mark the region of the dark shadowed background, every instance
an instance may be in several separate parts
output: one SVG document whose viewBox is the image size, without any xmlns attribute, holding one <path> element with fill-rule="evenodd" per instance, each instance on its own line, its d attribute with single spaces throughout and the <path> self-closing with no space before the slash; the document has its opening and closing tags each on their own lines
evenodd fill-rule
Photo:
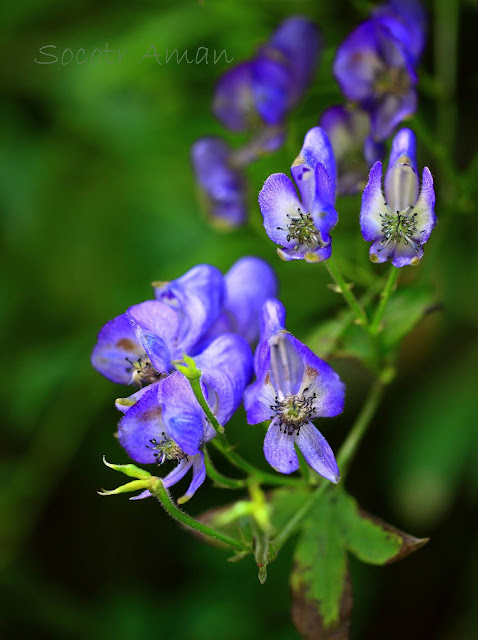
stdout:
<svg viewBox="0 0 478 640">
<path fill-rule="evenodd" d="M 367 14 L 361 2 L 269 1 L 140 2 L 29 0 L 2 3 L 0 50 L 0 172 L 2 239 L 3 426 L 0 480 L 0 629 L 8 638 L 89 639 L 177 638 L 191 640 L 298 639 L 289 617 L 288 576 L 292 544 L 286 546 L 261 587 L 251 558 L 230 565 L 227 553 L 205 545 L 178 528 L 153 500 L 131 503 L 125 495 L 101 499 L 95 491 L 116 486 L 121 478 L 101 464 L 102 455 L 117 463 L 128 459 L 112 436 L 118 419 L 113 400 L 130 392 L 115 386 L 93 370 L 88 359 L 99 329 L 109 319 L 151 295 L 151 281 L 173 279 L 198 262 L 209 262 L 226 271 L 239 256 L 252 253 L 268 259 L 277 270 L 292 332 L 302 339 L 343 303 L 327 286 L 328 277 L 322 265 L 282 264 L 261 227 L 256 195 L 268 174 L 288 170 L 308 129 L 316 124 L 322 109 L 342 100 L 330 72 L 335 46 Z M 428 164 L 436 179 L 438 224 L 418 269 L 404 268 L 403 281 L 432 282 L 444 309 L 427 317 L 402 346 L 399 377 L 390 389 L 355 461 L 346 486 L 366 509 L 419 536 L 432 536 L 429 545 L 402 563 L 383 568 L 351 564 L 355 598 L 353 639 L 469 640 L 478 637 L 478 546 L 476 528 L 478 482 L 477 375 L 478 278 L 476 204 L 478 172 L 451 180 L 433 144 L 444 144 L 460 171 L 467 168 L 477 149 L 476 2 L 461 2 L 456 95 L 437 99 L 435 72 L 449 79 L 447 39 L 436 25 L 436 12 L 458 0 L 441 0 L 429 7 L 431 28 L 421 69 L 419 120 L 431 132 L 418 139 L 419 165 Z M 237 61 L 249 56 L 285 16 L 302 14 L 318 22 L 326 44 L 314 84 L 290 119 L 286 147 L 249 168 L 251 224 L 227 235 L 213 230 L 198 208 L 189 159 L 189 147 L 200 135 L 224 133 L 209 111 L 214 82 L 228 66 L 224 56 L 214 65 L 214 49 Z M 358 227 L 359 197 L 339 200 L 340 223 L 334 233 L 334 251 L 348 279 L 365 288 L 373 269 Z M 323 429 L 335 451 L 343 440 L 363 398 L 370 377 L 357 363 L 335 360 L 348 389 L 346 412 Z M 248 427 L 241 411 L 229 425 L 230 439 L 262 466 L 262 431 Z M 188 507 L 192 515 L 230 500 L 230 495 L 207 482 Z M 166 49 L 195 58 L 198 47 L 209 48 L 209 64 L 165 63 Z M 60 64 L 64 49 L 79 50 L 81 63 Z M 44 46 L 61 60 L 54 64 L 38 50 Z M 90 55 L 106 48 L 124 53 L 120 64 L 116 53 Z M 163 65 L 151 57 L 153 44 Z"/>
</svg>

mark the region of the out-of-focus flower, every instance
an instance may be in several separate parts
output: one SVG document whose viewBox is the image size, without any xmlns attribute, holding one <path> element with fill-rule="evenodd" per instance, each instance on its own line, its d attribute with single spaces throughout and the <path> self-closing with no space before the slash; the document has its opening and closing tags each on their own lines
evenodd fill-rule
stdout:
<svg viewBox="0 0 478 640">
<path fill-rule="evenodd" d="M 245 392 L 245 406 L 249 425 L 271 420 L 264 442 L 264 454 L 270 465 L 280 473 L 289 474 L 298 469 L 299 462 L 294 446 L 298 446 L 308 464 L 319 474 L 335 483 L 341 479 L 333 452 L 327 442 L 311 421 L 319 417 L 331 417 L 343 412 L 345 388 L 335 371 L 286 330 L 284 325 L 285 311 L 278 300 L 268 300 L 263 307 L 263 336 L 272 331 L 259 345 L 255 358 L 255 371 L 257 379 Z"/>
<path fill-rule="evenodd" d="M 393 141 L 389 164 L 384 183 L 385 198 L 382 191 L 382 162 L 375 163 L 371 170 L 368 183 L 363 193 L 360 220 L 362 234 L 365 240 L 373 243 L 370 249 L 370 259 L 374 262 L 384 262 L 390 259 L 395 267 L 402 267 L 408 265 L 417 265 L 423 256 L 423 246 L 427 241 L 436 223 L 436 218 L 434 210 L 435 198 L 432 175 L 427 166 L 423 169 L 421 190 L 416 162 L 416 145 L 415 136 L 410 129 L 403 129 L 398 132 Z"/>
<path fill-rule="evenodd" d="M 331 254 L 331 241 L 330 232 L 337 222 L 338 216 L 334 207 L 335 201 L 335 191 L 336 169 L 332 147 L 326 134 L 321 128 L 315 127 L 306 134 L 301 152 L 292 165 L 291 172 L 301 196 L 301 201 L 297 196 L 293 183 L 285 174 L 279 173 L 271 175 L 266 181 L 259 195 L 259 203 L 267 234 L 272 241 L 279 245 L 278 254 L 284 260 L 304 259 L 309 262 L 317 262 L 328 259 Z"/>
<path fill-rule="evenodd" d="M 384 4 L 379 6 L 373 12 L 373 17 L 387 27 L 391 32 L 402 44 L 407 52 L 411 57 L 413 63 L 417 64 L 422 53 L 425 44 L 427 23 L 426 13 L 421 4 L 418 0 L 389 0 Z"/>
<path fill-rule="evenodd" d="M 300 17 L 288 18 L 281 24 L 268 41 L 260 49 L 256 56 L 236 66 L 222 75 L 217 84 L 213 102 L 213 112 L 223 125 L 234 131 L 257 129 L 265 125 L 274 126 L 282 123 L 289 109 L 295 105 L 309 84 L 317 62 L 320 45 L 317 29 L 310 21 Z"/>
<path fill-rule="evenodd" d="M 204 137 L 195 142 L 191 150 L 191 158 L 196 180 L 202 194 L 206 211 L 213 221 L 220 226 L 229 227 L 239 226 L 245 222 L 247 215 L 247 197 L 246 182 L 242 170 L 232 163 L 232 151 L 224 140 L 213 137 Z"/>
<path fill-rule="evenodd" d="M 384 140 L 392 133 L 394 128 L 407 116 L 413 114 L 416 109 L 417 99 L 415 88 L 417 78 L 411 58 L 404 45 L 381 20 L 370 19 L 357 27 L 338 48 L 334 63 L 334 73 L 344 95 L 349 99 L 357 102 L 370 113 L 373 137 L 377 140 Z"/>
<path fill-rule="evenodd" d="M 337 195 L 352 195 L 362 190 L 366 182 L 370 167 L 376 161 L 382 158 L 385 150 L 383 144 L 374 141 L 371 136 L 370 118 L 367 112 L 351 106 L 338 105 L 331 107 L 324 111 L 320 119 L 319 124 L 326 132 L 332 145 L 337 167 Z"/>
<path fill-rule="evenodd" d="M 315 24 L 303 17 L 295 16 L 287 19 L 282 22 L 262 49 L 264 54 L 283 63 L 289 71 L 292 82 L 289 89 L 290 101 L 290 106 L 296 104 L 300 99 L 312 80 L 315 69 L 318 63 L 321 46 L 321 40 Z"/>
<path fill-rule="evenodd" d="M 205 473 L 203 447 L 215 434 L 184 375 L 177 371 L 131 397 L 130 407 L 124 403 L 119 407 L 125 413 L 118 426 L 119 441 L 133 460 L 142 464 L 155 463 L 160 465 L 167 461 L 177 461 L 177 466 L 162 480 L 166 488 L 175 485 L 192 467 L 193 475 L 192 483 L 181 502 L 188 500 L 204 481 Z M 217 339 L 201 354 L 195 358 L 195 364 L 202 371 L 201 384 L 204 395 L 213 413 L 222 424 L 226 424 L 241 403 L 244 391 L 252 373 L 252 357 L 249 346 L 239 335 L 225 334 Z M 144 491 L 138 498 L 149 497 L 149 491 Z"/>
</svg>

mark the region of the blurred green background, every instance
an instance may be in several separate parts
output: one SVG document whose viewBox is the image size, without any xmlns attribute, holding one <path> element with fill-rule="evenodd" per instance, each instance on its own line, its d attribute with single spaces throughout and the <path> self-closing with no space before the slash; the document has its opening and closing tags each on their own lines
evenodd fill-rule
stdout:
<svg viewBox="0 0 478 640">
<path fill-rule="evenodd" d="M 336 44 L 366 15 L 361 2 L 255 1 L 154 2 L 28 0 L 1 4 L 0 176 L 2 231 L 3 416 L 0 495 L 0 631 L 10 638 L 84 639 L 177 637 L 191 640 L 298 639 L 289 617 L 288 576 L 292 546 L 289 542 L 261 587 L 250 558 L 236 564 L 227 563 L 227 553 L 208 547 L 179 529 L 153 500 L 131 503 L 126 497 L 100 498 L 96 489 L 116 486 L 119 478 L 100 461 L 127 462 L 126 456 L 112 436 L 118 419 L 112 400 L 129 392 L 105 380 L 90 367 L 89 358 L 98 330 L 109 319 L 151 295 L 150 281 L 173 279 L 198 262 L 209 262 L 225 270 L 244 253 L 264 256 L 276 267 L 292 332 L 303 339 L 342 305 L 340 298 L 327 287 L 328 276 L 321 265 L 282 264 L 261 228 L 256 194 L 269 173 L 288 170 L 305 134 L 325 107 L 342 100 L 329 70 Z M 355 594 L 352 638 L 467 640 L 478 637 L 477 445 L 478 280 L 476 202 L 478 177 L 477 144 L 476 2 L 459 4 L 458 63 L 453 57 L 453 0 L 429 5 L 431 28 L 421 70 L 419 127 L 430 130 L 419 138 L 419 165 L 429 164 L 437 182 L 439 223 L 418 269 L 404 269 L 402 282 L 431 282 L 444 309 L 427 317 L 402 346 L 399 372 L 357 456 L 346 485 L 364 507 L 418 536 L 431 535 L 430 544 L 406 561 L 383 569 L 351 563 Z M 303 14 L 316 21 L 325 37 L 325 49 L 315 83 L 291 118 L 286 147 L 249 168 L 252 224 L 228 235 L 213 231 L 199 211 L 189 161 L 189 147 L 200 135 L 223 132 L 209 110 L 214 82 L 227 65 L 223 57 L 218 64 L 157 64 L 154 58 L 140 60 L 153 43 L 161 58 L 167 50 L 224 49 L 235 62 L 250 56 L 281 20 L 291 14 Z M 339 202 L 340 222 L 334 233 L 334 253 L 359 292 L 370 283 L 373 269 L 358 230 L 359 196 Z M 340 359 L 333 362 L 348 386 L 347 411 L 323 430 L 335 450 L 341 445 L 371 378 L 357 363 Z M 48 53 L 98 49 L 127 50 L 120 65 L 114 54 L 82 64 L 38 64 L 40 47 L 53 44 Z M 230 437 L 245 455 L 262 465 L 261 431 L 247 426 L 241 411 L 229 426 Z M 228 501 L 231 496 L 207 483 L 188 506 L 192 515 Z M 449 161 L 458 165 L 458 175 L 447 169 Z M 227 136 L 235 145 L 243 138 Z"/>
</svg>

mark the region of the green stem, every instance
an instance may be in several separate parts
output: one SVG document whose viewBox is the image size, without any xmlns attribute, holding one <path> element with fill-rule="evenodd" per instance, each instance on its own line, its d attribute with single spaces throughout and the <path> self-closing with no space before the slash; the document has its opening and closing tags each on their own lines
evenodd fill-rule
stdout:
<svg viewBox="0 0 478 640">
<path fill-rule="evenodd" d="M 380 300 L 370 326 L 370 333 L 373 335 L 377 335 L 380 330 L 381 321 L 389 299 L 390 295 L 394 289 L 399 276 L 399 269 L 393 266 L 391 266 L 385 286 L 380 296 Z"/>
<path fill-rule="evenodd" d="M 337 458 L 337 462 L 342 476 L 342 481 L 345 478 L 349 465 L 379 405 L 383 395 L 384 387 L 383 383 L 378 380 L 373 383 L 366 400 L 356 420 L 345 441 L 339 451 Z"/>
<path fill-rule="evenodd" d="M 236 489 L 241 489 L 247 487 L 247 479 L 232 479 L 225 476 L 218 471 L 214 466 L 212 462 L 211 458 L 207 449 L 204 449 L 206 471 L 208 476 L 211 478 L 216 485 L 223 488 Z"/>
<path fill-rule="evenodd" d="M 250 547 L 238 540 L 230 537 L 194 519 L 181 510 L 172 500 L 167 490 L 159 478 L 158 481 L 150 490 L 161 503 L 166 512 L 175 519 L 185 526 L 207 536 L 217 540 L 231 547 L 240 551 L 250 551 Z"/>
<path fill-rule="evenodd" d="M 355 316 L 357 323 L 368 327 L 368 319 L 365 312 L 345 281 L 337 265 L 332 257 L 327 260 L 324 263 L 330 275 L 335 282 L 339 290 Z"/>
<path fill-rule="evenodd" d="M 209 421 L 215 430 L 219 434 L 224 434 L 224 427 L 219 423 L 214 415 L 211 410 L 204 396 L 200 383 L 200 376 L 195 378 L 188 378 L 190 384 L 195 396 L 206 415 Z"/>
</svg>

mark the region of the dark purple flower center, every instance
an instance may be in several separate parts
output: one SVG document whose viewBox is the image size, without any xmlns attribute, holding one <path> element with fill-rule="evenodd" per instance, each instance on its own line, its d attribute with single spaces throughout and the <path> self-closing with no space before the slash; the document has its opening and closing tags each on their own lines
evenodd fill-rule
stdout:
<svg viewBox="0 0 478 640">
<path fill-rule="evenodd" d="M 314 402 L 316 398 L 316 392 L 307 396 L 308 388 L 305 388 L 301 394 L 293 395 L 287 395 L 281 401 L 276 395 L 274 405 L 270 405 L 275 414 L 270 418 L 273 419 L 278 416 L 280 429 L 285 433 L 292 435 L 299 435 L 301 426 L 305 424 L 311 420 L 314 414 L 315 407 Z"/>
<path fill-rule="evenodd" d="M 154 455 L 159 465 L 163 463 L 166 460 L 182 460 L 183 458 L 187 458 L 187 454 L 184 453 L 176 442 L 167 436 L 165 432 L 162 432 L 162 440 L 151 439 L 150 442 L 152 446 L 146 445 L 148 449 L 154 450 Z"/>
</svg>

